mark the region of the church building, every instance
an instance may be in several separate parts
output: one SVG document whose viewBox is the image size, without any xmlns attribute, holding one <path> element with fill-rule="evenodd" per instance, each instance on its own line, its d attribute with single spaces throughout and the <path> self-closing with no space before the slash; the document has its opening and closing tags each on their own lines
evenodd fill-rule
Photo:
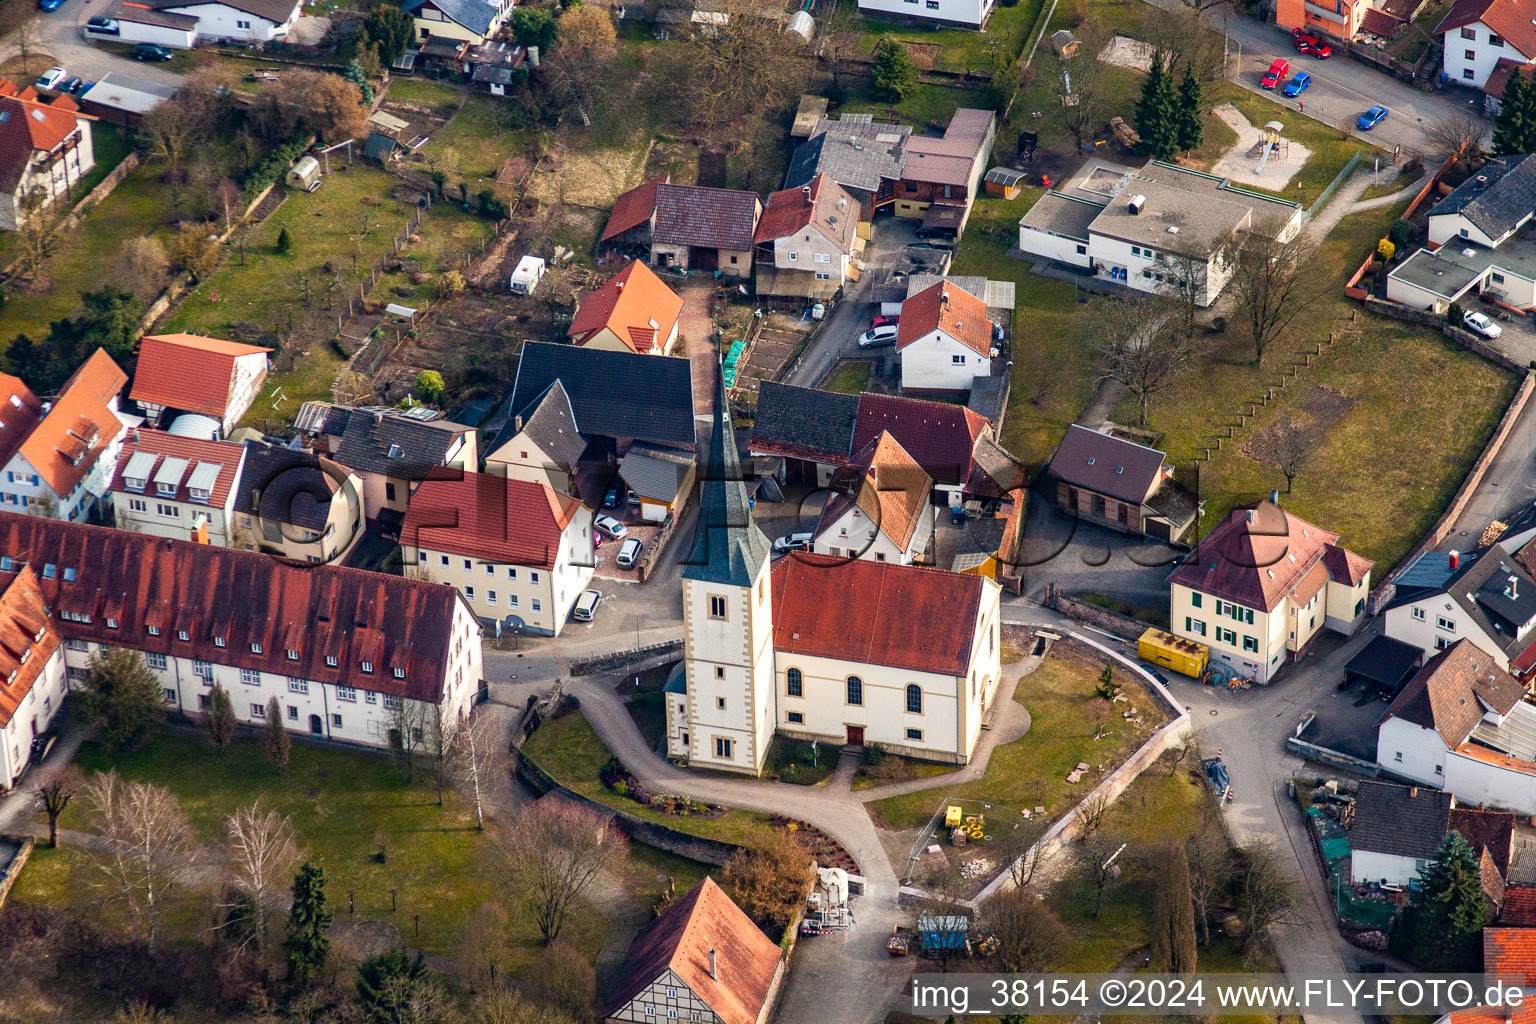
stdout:
<svg viewBox="0 0 1536 1024">
<path fill-rule="evenodd" d="M 769 541 L 753 520 L 722 385 L 719 391 L 694 547 L 683 570 L 685 657 L 666 686 L 668 756 L 692 765 L 759 775 L 774 733 L 836 746 L 878 743 L 893 753 L 946 763 L 967 764 L 1000 681 L 1000 588 L 990 578 L 894 563 L 791 552 L 773 563 Z"/>
</svg>

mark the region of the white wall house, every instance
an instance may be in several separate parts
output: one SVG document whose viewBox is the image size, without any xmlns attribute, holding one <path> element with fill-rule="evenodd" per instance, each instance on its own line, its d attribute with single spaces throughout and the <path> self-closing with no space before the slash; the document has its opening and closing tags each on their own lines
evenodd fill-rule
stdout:
<svg viewBox="0 0 1536 1024">
<path fill-rule="evenodd" d="M 0 794 L 12 789 L 31 761 L 33 741 L 49 729 L 65 701 L 67 687 L 62 638 L 45 603 L 36 574 L 26 567 L 6 580 L 0 598 Z"/>
<path fill-rule="evenodd" d="M 0 150 L 0 229 L 15 230 L 27 217 L 27 205 L 34 197 L 42 208 L 75 194 L 81 179 L 95 166 L 91 117 L 81 113 L 74 98 L 62 95 L 49 100 L 20 98 L 18 86 L 0 78 L 0 120 L 16 123 L 17 128 L 6 132 Z"/>
<path fill-rule="evenodd" d="M 119 527 L 156 536 L 228 546 L 238 481 L 244 466 L 246 447 L 240 444 L 185 438 L 147 429 L 133 429 L 125 440 L 110 487 L 114 521 Z"/>
<path fill-rule="evenodd" d="M 1451 794 L 1426 786 L 1405 786 L 1374 780 L 1367 780 L 1360 783 L 1349 833 L 1351 852 L 1351 879 L 1357 884 L 1384 884 L 1389 886 L 1406 887 L 1417 878 L 1434 856 L 1447 832 L 1454 804 Z"/>
<path fill-rule="evenodd" d="M 858 10 L 866 16 L 889 18 L 920 22 L 941 22 L 949 25 L 980 30 L 984 28 L 995 7 L 995 0 L 859 0 Z"/>
<path fill-rule="evenodd" d="M 819 554 L 907 565 L 927 554 L 934 534 L 936 510 L 929 498 L 934 482 L 889 432 L 883 432 L 832 483 L 832 491 L 815 528 L 811 549 Z"/>
<path fill-rule="evenodd" d="M 298 0 L 222 0 L 222 2 L 179 4 L 160 8 L 196 18 L 198 35 L 204 39 L 257 43 L 265 43 L 284 39 L 302 14 L 302 3 Z"/>
<path fill-rule="evenodd" d="M 947 281 L 941 281 L 903 301 L 897 348 L 901 362 L 901 386 L 905 393 L 955 394 L 968 392 L 975 378 L 990 376 L 994 337 L 994 324 L 987 318 L 984 300 Z"/>
<path fill-rule="evenodd" d="M 128 0 L 119 0 L 104 12 L 105 23 L 95 26 L 88 23 L 81 27 L 86 38 L 123 43 L 145 43 L 179 49 L 193 49 L 199 42 L 198 19 L 193 16 L 139 5 Z"/>
<path fill-rule="evenodd" d="M 543 635 L 559 635 L 573 606 L 591 579 L 595 565 L 591 510 L 574 497 L 551 490 L 547 485 L 486 474 L 465 473 L 458 479 L 433 479 L 423 482 L 414 494 L 401 534 L 403 561 L 456 588 L 481 620 Z"/>
<path fill-rule="evenodd" d="M 1499 670 L 1523 676 L 1536 660 L 1536 583 L 1501 543 L 1471 554 L 1428 552 L 1415 561 L 1412 580 L 1424 582 L 1418 587 L 1401 586 L 1384 613 L 1385 635 L 1422 648 L 1430 657 L 1466 639 L 1490 657 Z"/>
<path fill-rule="evenodd" d="M 1528 65 L 1536 55 L 1536 34 L 1531 25 L 1531 11 L 1522 4 L 1501 0 L 1458 0 L 1434 30 L 1442 39 L 1444 50 L 1444 72 L 1453 82 L 1480 89 L 1487 83 L 1490 75 L 1502 59 Z"/>
</svg>

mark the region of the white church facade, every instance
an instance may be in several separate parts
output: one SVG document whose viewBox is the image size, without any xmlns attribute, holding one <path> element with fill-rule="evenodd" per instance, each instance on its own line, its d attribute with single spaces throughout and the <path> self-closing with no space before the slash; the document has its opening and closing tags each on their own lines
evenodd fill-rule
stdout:
<svg viewBox="0 0 1536 1024">
<path fill-rule="evenodd" d="M 727 398 L 720 393 L 694 548 L 683 572 L 685 656 L 666 687 L 667 756 L 689 764 L 754 775 L 760 774 L 774 733 L 838 746 L 877 743 L 892 753 L 962 765 L 969 760 L 1000 682 L 1000 588 L 989 578 L 899 564 L 794 553 L 772 562 L 769 542 L 753 521 L 728 418 L 721 422 Z"/>
</svg>

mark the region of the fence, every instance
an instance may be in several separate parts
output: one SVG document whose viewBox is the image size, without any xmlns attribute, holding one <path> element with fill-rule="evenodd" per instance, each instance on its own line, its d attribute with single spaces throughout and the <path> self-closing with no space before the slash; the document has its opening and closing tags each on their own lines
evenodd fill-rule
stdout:
<svg viewBox="0 0 1536 1024">
<path fill-rule="evenodd" d="M 1353 155 L 1343 168 L 1323 191 L 1305 214 L 1305 220 L 1309 221 L 1326 203 L 1354 170 L 1362 158 L 1363 152 L 1357 149 Z"/>
<path fill-rule="evenodd" d="M 639 580 L 642 584 L 648 579 L 661 555 L 665 550 L 677 528 L 680 516 L 676 514 L 669 514 L 643 556 L 638 569 Z"/>
</svg>

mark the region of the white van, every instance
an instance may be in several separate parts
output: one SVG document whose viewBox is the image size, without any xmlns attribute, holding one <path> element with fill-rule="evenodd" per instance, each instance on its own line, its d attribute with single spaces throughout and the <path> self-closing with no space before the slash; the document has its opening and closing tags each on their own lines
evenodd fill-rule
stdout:
<svg viewBox="0 0 1536 1024">
<path fill-rule="evenodd" d="M 571 614 L 572 620 L 579 622 L 591 622 L 596 609 L 600 603 L 602 595 L 597 590 L 586 590 L 580 594 Z"/>
</svg>

